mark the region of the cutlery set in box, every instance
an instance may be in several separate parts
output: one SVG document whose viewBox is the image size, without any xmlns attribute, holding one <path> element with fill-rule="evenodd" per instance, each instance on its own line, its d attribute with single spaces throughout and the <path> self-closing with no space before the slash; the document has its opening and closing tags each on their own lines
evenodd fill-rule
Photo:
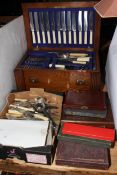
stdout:
<svg viewBox="0 0 117 175">
<path fill-rule="evenodd" d="M 61 8 L 57 7 L 59 8 L 44 8 L 36 9 L 30 8 L 29 11 L 29 17 L 31 30 L 32 40 L 34 46 L 50 45 L 54 45 L 59 47 L 59 45 L 70 45 L 70 43 L 72 47 L 81 47 L 82 45 L 86 47 L 90 45 L 93 45 L 93 34 L 95 14 L 94 10 L 91 8 L 74 8 L 76 7 L 71 8 L 67 8 L 63 7 Z"/>
<path fill-rule="evenodd" d="M 99 89 L 100 85 L 100 73 L 98 52 L 99 46 L 100 22 L 100 18 L 97 14 L 94 9 L 95 1 L 86 2 L 82 2 L 67 2 L 32 3 L 25 3 L 22 5 L 23 11 L 24 22 L 26 34 L 28 48 L 27 52 L 21 61 L 16 67 L 14 72 L 15 72 L 16 83 L 19 90 L 29 90 L 30 87 L 37 87 L 44 88 L 48 90 L 59 92 L 64 92 L 70 89 L 78 90 Z"/>
</svg>

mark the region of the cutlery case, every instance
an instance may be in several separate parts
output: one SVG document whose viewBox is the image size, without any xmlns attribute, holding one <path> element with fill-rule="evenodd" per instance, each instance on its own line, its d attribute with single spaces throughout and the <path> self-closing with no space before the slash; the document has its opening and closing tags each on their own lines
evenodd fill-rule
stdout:
<svg viewBox="0 0 117 175">
<path fill-rule="evenodd" d="M 86 145 L 82 143 L 76 143 L 67 141 L 63 141 L 59 140 L 58 142 L 56 155 L 56 159 L 55 161 L 57 165 L 66 166 L 85 168 L 96 169 L 108 169 L 111 163 L 110 158 L 110 153 L 109 149 L 101 147 L 98 147 L 90 145 Z"/>
<path fill-rule="evenodd" d="M 65 123 L 66 122 L 76 123 L 85 125 L 89 125 L 94 126 L 108 128 L 115 128 L 114 123 L 112 112 L 111 106 L 109 98 L 107 94 L 105 94 L 105 100 L 103 97 L 99 98 L 97 98 L 99 97 L 99 93 L 103 93 L 102 92 L 98 92 L 97 95 L 98 96 L 94 98 L 93 97 L 94 102 L 95 104 L 99 102 L 98 108 L 99 110 L 99 105 L 101 110 L 101 107 L 104 107 L 104 102 L 106 105 L 106 115 L 105 117 L 85 116 L 87 115 L 82 116 L 78 115 L 66 115 L 64 111 L 64 108 L 69 106 L 68 110 L 69 108 L 71 112 L 71 109 L 73 109 L 73 104 L 69 105 L 65 103 L 65 98 L 63 101 L 63 107 L 61 119 L 61 124 Z M 86 96 L 90 96 L 91 95 L 89 91 L 85 91 L 80 93 L 85 94 L 87 92 L 88 95 L 87 95 L 81 99 L 80 99 L 79 103 L 82 104 L 82 102 L 84 103 L 85 101 L 85 104 L 88 99 L 87 100 Z M 73 99 L 73 94 L 70 101 L 69 100 L 69 104 L 73 102 L 74 101 L 75 103 L 75 100 L 78 101 L 78 97 L 77 97 L 78 95 L 76 94 Z M 83 113 L 85 109 L 86 111 L 87 105 L 82 105 L 80 106 L 83 111 Z M 92 101 L 92 99 L 89 99 L 89 101 Z M 95 99 L 97 99 L 97 101 L 94 100 Z M 72 93 L 74 94 L 77 92 Z M 78 106 L 77 106 L 78 108 L 80 107 Z M 80 96 L 82 96 L 81 94 Z M 84 98 L 84 102 L 83 101 Z M 101 98 L 101 102 L 100 100 Z M 91 105 L 90 106 L 91 108 Z"/>
<path fill-rule="evenodd" d="M 77 92 L 70 90 L 66 92 L 65 98 L 63 104 L 63 114 L 67 115 L 76 116 L 96 117 L 97 118 L 105 118 L 107 114 L 106 100 L 105 93 L 100 91 L 91 91 Z"/>
<path fill-rule="evenodd" d="M 14 71 L 17 86 L 18 90 L 28 90 L 32 87 L 36 87 L 43 88 L 46 90 L 60 92 L 65 92 L 70 89 L 75 90 L 83 90 L 100 89 L 100 71 L 98 49 L 99 49 L 100 27 L 100 18 L 93 8 L 96 2 L 92 1 L 87 2 L 83 1 L 84 2 L 60 2 L 38 3 L 22 3 L 24 22 L 25 28 L 28 48 L 27 52 L 16 67 Z"/>
</svg>

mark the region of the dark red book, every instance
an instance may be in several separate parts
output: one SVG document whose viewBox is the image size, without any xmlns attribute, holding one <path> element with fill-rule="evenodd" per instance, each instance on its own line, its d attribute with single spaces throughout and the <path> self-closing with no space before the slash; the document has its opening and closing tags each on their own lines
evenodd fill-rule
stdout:
<svg viewBox="0 0 117 175">
<path fill-rule="evenodd" d="M 56 158 L 55 160 L 57 165 L 61 165 L 65 166 L 65 165 L 69 166 L 78 167 L 88 168 L 103 169 L 108 169 L 111 163 L 110 157 L 110 153 L 109 149 L 104 148 L 97 146 L 86 145 L 82 143 L 77 143 L 65 141 L 60 141 L 59 139 L 57 147 Z"/>
<path fill-rule="evenodd" d="M 105 98 L 105 93 L 101 91 L 94 91 L 78 92 L 70 90 L 66 93 L 66 95 L 63 104 L 63 113 L 64 115 L 79 116 L 84 116 L 96 118 L 105 118 L 107 114 L 107 110 Z"/>
<path fill-rule="evenodd" d="M 99 127 L 110 128 L 115 128 L 114 123 L 112 111 L 110 101 L 107 94 L 106 93 L 106 98 L 107 110 L 107 114 L 105 118 L 95 117 L 87 116 L 71 115 L 66 115 L 63 110 L 61 118 L 61 123 L 68 122 L 77 123 L 83 125 L 87 125 Z"/>
<path fill-rule="evenodd" d="M 67 134 L 75 136 L 79 136 L 83 137 L 92 138 L 96 139 L 109 141 L 114 142 L 115 136 L 115 130 L 113 129 L 103 128 L 91 126 L 82 125 L 73 123 L 64 123 L 63 126 L 62 130 L 62 134 Z"/>
<path fill-rule="evenodd" d="M 100 91 L 88 91 L 78 92 L 70 90 L 66 93 L 66 95 L 63 103 L 63 107 L 66 108 L 68 107 L 73 108 L 85 109 L 85 107 L 86 107 L 91 110 L 104 110 L 106 109 L 105 94 L 104 92 Z"/>
</svg>

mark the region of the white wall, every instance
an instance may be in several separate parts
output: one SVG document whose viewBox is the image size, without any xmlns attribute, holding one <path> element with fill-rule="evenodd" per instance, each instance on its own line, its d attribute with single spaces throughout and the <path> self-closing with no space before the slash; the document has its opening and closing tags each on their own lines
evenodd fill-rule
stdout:
<svg viewBox="0 0 117 175">
<path fill-rule="evenodd" d="M 27 46 L 25 34 L 23 19 L 23 16 L 20 16 L 6 25 L 1 28 L 0 29 L 0 112 L 3 107 L 5 103 L 6 99 L 6 97 L 10 91 L 16 89 L 16 87 L 14 75 L 14 69 L 19 61 L 27 50 Z"/>
<path fill-rule="evenodd" d="M 107 88 L 111 103 L 112 109 L 114 120 L 116 131 L 117 129 L 117 28 L 116 26 L 115 32 L 113 36 L 113 38 L 111 42 L 108 54 L 106 66 L 106 84 Z"/>
</svg>

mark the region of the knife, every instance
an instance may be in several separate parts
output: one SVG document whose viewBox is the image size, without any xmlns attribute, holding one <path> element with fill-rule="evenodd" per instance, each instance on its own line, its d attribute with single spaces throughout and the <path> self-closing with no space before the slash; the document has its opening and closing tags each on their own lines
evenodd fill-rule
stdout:
<svg viewBox="0 0 117 175">
<path fill-rule="evenodd" d="M 63 43 L 66 44 L 66 29 L 65 16 L 65 11 L 61 11 L 61 19 L 62 23 L 63 37 Z"/>
<path fill-rule="evenodd" d="M 78 16 L 78 24 L 79 38 L 79 44 L 82 44 L 82 11 L 79 11 Z"/>
<path fill-rule="evenodd" d="M 88 56 L 88 53 L 71 53 L 70 52 L 69 57 L 84 57 Z"/>
<path fill-rule="evenodd" d="M 74 11 L 72 13 L 72 28 L 74 41 L 74 44 L 76 44 L 76 16 L 74 15 L 76 15 Z"/>
<path fill-rule="evenodd" d="M 93 44 L 93 26 L 94 24 L 93 19 L 94 21 L 93 16 L 93 11 L 91 9 L 89 12 L 89 26 L 90 34 L 90 38 L 89 43 L 92 44 Z"/>
<path fill-rule="evenodd" d="M 69 44 L 71 44 L 71 11 L 67 11 L 67 26 L 68 32 Z"/>
<path fill-rule="evenodd" d="M 39 12 L 40 23 L 42 34 L 43 43 L 47 43 L 46 42 L 45 36 L 44 25 L 43 12 Z"/>
<path fill-rule="evenodd" d="M 50 15 L 51 21 L 52 34 L 53 38 L 53 42 L 55 45 L 56 41 L 55 30 L 55 24 L 54 15 L 54 11 L 52 11 Z"/>
<path fill-rule="evenodd" d="M 35 25 L 37 34 L 37 37 L 38 43 L 41 43 L 40 38 L 39 28 L 38 17 L 38 13 L 36 12 L 34 12 Z"/>
<path fill-rule="evenodd" d="M 30 24 L 31 31 L 32 35 L 32 39 L 33 43 L 36 43 L 35 33 L 34 30 L 34 26 L 33 19 L 32 12 L 29 12 Z"/>
<path fill-rule="evenodd" d="M 60 11 L 57 11 L 56 14 L 57 27 L 58 35 L 58 43 L 61 44 L 61 34 L 60 30 L 61 30 L 60 17 Z"/>
<path fill-rule="evenodd" d="M 45 17 L 45 24 L 47 33 L 48 43 L 50 44 L 51 43 L 50 32 L 49 19 L 48 12 L 46 10 L 43 14 Z"/>
<path fill-rule="evenodd" d="M 88 24 L 88 11 L 84 11 L 84 44 L 87 44 L 87 38 Z"/>
</svg>

